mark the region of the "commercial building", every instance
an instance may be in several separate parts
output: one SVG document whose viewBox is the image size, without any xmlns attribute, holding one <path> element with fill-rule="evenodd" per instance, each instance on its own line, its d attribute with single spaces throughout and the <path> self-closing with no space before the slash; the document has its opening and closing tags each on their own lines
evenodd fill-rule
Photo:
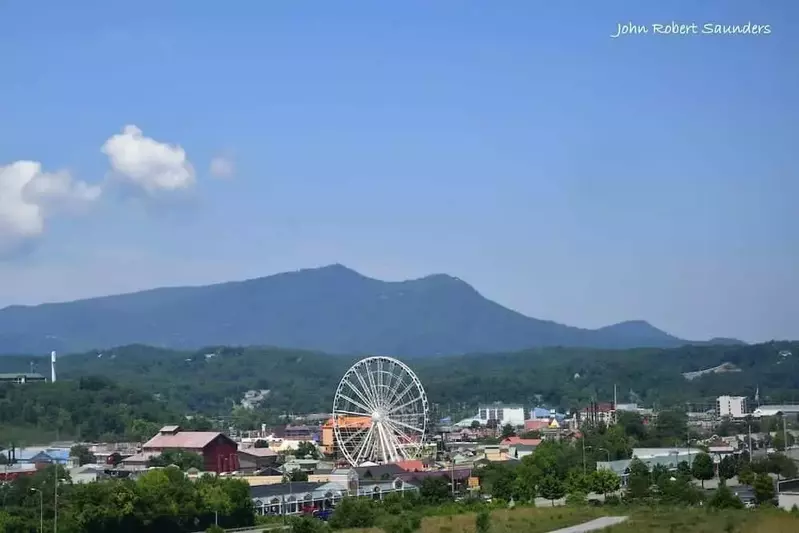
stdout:
<svg viewBox="0 0 799 533">
<path fill-rule="evenodd" d="M 10 383 L 23 384 L 33 382 L 46 382 L 45 376 L 37 373 L 0 373 L 0 383 Z"/>
<path fill-rule="evenodd" d="M 716 414 L 718 417 L 743 418 L 747 413 L 746 397 L 740 396 L 719 396 L 716 401 Z"/>
<path fill-rule="evenodd" d="M 787 404 L 789 405 L 762 405 L 753 411 L 752 416 L 756 418 L 774 416 L 781 414 L 787 416 L 795 416 L 799 415 L 799 405 Z"/>
<path fill-rule="evenodd" d="M 142 455 L 151 457 L 155 454 L 159 454 L 170 450 L 182 450 L 197 453 L 203 457 L 205 471 L 219 473 L 237 471 L 238 467 L 237 443 L 222 433 L 218 432 L 206 432 L 184 431 L 178 426 L 164 426 L 158 434 L 142 446 Z"/>
<path fill-rule="evenodd" d="M 514 427 L 523 427 L 525 422 L 525 411 L 523 407 L 511 405 L 494 404 L 479 407 L 477 414 L 473 417 L 459 421 L 455 426 L 464 427 L 468 427 L 476 422 L 484 426 L 495 422 L 497 426 L 504 426 L 509 424 Z"/>
<path fill-rule="evenodd" d="M 615 423 L 615 408 L 613 403 L 593 403 L 592 404 L 578 412 L 578 421 L 580 425 L 587 424 L 593 425 L 600 424 L 611 425 Z"/>
</svg>

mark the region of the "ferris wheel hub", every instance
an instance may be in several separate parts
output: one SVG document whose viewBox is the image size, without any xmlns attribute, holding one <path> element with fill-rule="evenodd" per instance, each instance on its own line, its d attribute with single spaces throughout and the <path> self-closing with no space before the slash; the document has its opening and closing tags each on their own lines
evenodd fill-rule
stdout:
<svg viewBox="0 0 799 533">
<path fill-rule="evenodd" d="M 374 411 L 371 416 L 372 420 L 375 422 L 379 421 L 382 417 L 383 416 L 381 412 L 379 411 Z"/>
</svg>

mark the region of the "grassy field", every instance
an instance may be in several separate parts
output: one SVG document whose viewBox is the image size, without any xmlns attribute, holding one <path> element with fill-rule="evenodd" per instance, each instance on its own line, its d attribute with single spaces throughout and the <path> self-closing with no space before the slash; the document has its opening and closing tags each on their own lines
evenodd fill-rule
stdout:
<svg viewBox="0 0 799 533">
<path fill-rule="evenodd" d="M 585 507 L 577 508 L 563 507 L 549 508 L 522 507 L 511 510 L 504 509 L 492 511 L 491 516 L 491 533 L 544 533 L 560 528 L 578 524 L 608 514 L 607 510 Z M 431 516 L 425 517 L 422 522 L 421 533 L 475 533 L 476 513 L 466 513 L 461 515 Z M 383 533 L 383 529 L 375 528 L 355 529 L 346 530 L 347 533 Z"/>
<path fill-rule="evenodd" d="M 714 512 L 701 509 L 676 509 L 656 508 L 647 510 L 636 510 L 629 514 L 630 518 L 627 522 L 604 530 L 605 533 L 794 533 L 799 532 L 799 516 L 775 510 L 727 510 Z"/>
<path fill-rule="evenodd" d="M 603 515 L 631 516 L 627 522 L 605 529 L 602 533 L 799 533 L 799 516 L 775 510 L 728 510 L 715 512 L 702 509 L 678 508 L 627 509 L 623 507 L 617 508 L 524 508 L 509 510 L 494 510 L 491 515 L 491 533 L 546 533 L 556 529 L 586 522 Z M 475 512 L 458 515 L 427 517 L 423 519 L 420 533 L 475 533 Z M 385 533 L 379 528 L 345 530 L 347 533 Z"/>
</svg>

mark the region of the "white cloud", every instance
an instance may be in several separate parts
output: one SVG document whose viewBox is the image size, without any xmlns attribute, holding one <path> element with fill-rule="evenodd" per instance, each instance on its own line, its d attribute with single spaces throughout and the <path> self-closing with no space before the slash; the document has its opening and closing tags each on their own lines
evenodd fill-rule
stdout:
<svg viewBox="0 0 799 533">
<path fill-rule="evenodd" d="M 64 171 L 53 173 L 42 172 L 41 164 L 34 161 L 18 161 L 6 166 L 0 167 L 0 254 L 8 253 L 44 233 L 46 219 L 61 212 L 74 211 L 98 199 L 102 192 L 99 186 L 93 186 L 81 181 L 74 181 L 68 172 Z"/>
<path fill-rule="evenodd" d="M 212 159 L 210 165 L 210 173 L 213 177 L 222 179 L 234 177 L 235 169 L 235 163 L 230 157 L 218 156 Z"/>
<path fill-rule="evenodd" d="M 159 142 L 142 134 L 142 130 L 134 125 L 126 125 L 121 134 L 112 135 L 101 148 L 102 152 L 108 156 L 110 164 L 115 174 L 131 184 L 139 187 L 149 194 L 154 194 L 160 191 L 173 191 L 190 188 L 195 182 L 195 174 L 192 166 L 186 156 L 186 152 L 179 146 Z"/>
</svg>

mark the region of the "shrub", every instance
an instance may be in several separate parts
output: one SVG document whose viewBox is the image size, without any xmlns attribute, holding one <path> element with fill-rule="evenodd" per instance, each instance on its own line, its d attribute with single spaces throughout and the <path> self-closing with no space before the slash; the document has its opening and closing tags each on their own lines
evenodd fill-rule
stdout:
<svg viewBox="0 0 799 533">
<path fill-rule="evenodd" d="M 484 509 L 477 513 L 475 523 L 477 533 L 487 533 L 490 529 L 490 521 L 491 521 L 489 512 Z"/>
</svg>

